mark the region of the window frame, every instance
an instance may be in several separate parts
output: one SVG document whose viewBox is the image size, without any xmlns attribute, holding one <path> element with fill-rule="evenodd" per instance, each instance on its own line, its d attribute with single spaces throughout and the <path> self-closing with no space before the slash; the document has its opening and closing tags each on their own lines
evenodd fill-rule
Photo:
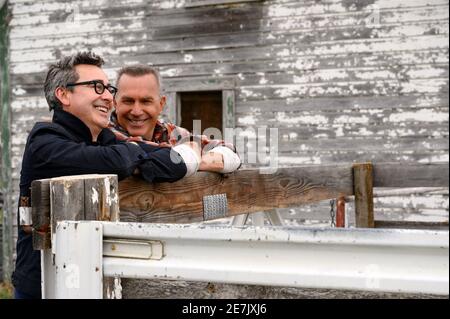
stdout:
<svg viewBox="0 0 450 319">
<path fill-rule="evenodd" d="M 222 91 L 222 125 L 223 129 L 228 128 L 235 128 L 235 80 L 231 76 L 218 79 L 205 78 L 199 79 L 191 79 L 175 80 L 165 79 L 164 84 L 165 88 L 164 93 L 167 99 L 165 108 L 163 112 L 163 118 L 179 126 L 181 121 L 181 104 L 180 93 L 185 92 L 218 91 Z"/>
</svg>

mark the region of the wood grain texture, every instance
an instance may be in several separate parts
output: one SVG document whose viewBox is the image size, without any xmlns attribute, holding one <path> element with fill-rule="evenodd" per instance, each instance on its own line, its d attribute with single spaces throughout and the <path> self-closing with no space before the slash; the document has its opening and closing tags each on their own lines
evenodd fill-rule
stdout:
<svg viewBox="0 0 450 319">
<path fill-rule="evenodd" d="M 361 164 L 353 164 L 353 182 L 355 201 L 355 211 L 356 227 L 369 228 L 374 228 L 374 215 L 373 192 L 373 165 L 370 163 L 365 163 Z"/>
<path fill-rule="evenodd" d="M 33 231 L 33 249 L 36 250 L 49 249 L 51 246 L 50 229 L 51 225 L 50 212 L 50 179 L 45 179 L 43 180 L 37 180 L 32 182 L 31 187 L 31 203 L 32 209 Z"/>
<path fill-rule="evenodd" d="M 118 185 L 117 176 L 113 175 L 106 175 L 99 177 L 86 179 L 84 180 L 85 194 L 85 219 L 88 220 L 115 221 L 119 221 L 119 216 L 118 193 L 117 195 Z"/>
<path fill-rule="evenodd" d="M 61 177 L 50 180 L 50 205 L 51 227 L 51 231 L 54 235 L 56 231 L 56 226 L 58 221 L 70 220 L 74 221 L 85 220 L 84 208 L 85 204 L 84 187 L 84 180 L 77 178 Z"/>
<path fill-rule="evenodd" d="M 119 220 L 118 189 L 117 175 L 100 175 L 92 174 L 90 175 L 83 175 L 65 176 L 43 180 L 38 180 L 33 182 L 32 194 L 36 199 L 36 209 L 33 205 L 33 211 L 40 214 L 45 212 L 46 204 L 45 200 L 50 198 L 49 202 L 51 229 L 48 231 L 56 232 L 56 222 L 66 220 L 92 220 L 115 221 Z M 43 214 L 43 217 L 39 217 L 40 224 L 45 225 L 48 217 Z M 49 190 L 49 194 L 44 193 Z"/>
<path fill-rule="evenodd" d="M 332 165 L 334 166 L 281 168 L 274 174 L 260 174 L 259 170 L 243 170 L 227 175 L 204 172 L 200 172 L 195 175 L 173 183 L 149 184 L 137 178 L 129 178 L 119 183 L 119 189 L 121 221 L 156 222 L 171 222 L 182 223 L 203 221 L 203 196 L 221 194 L 226 194 L 228 202 L 228 216 L 267 210 L 279 207 L 287 207 L 352 194 L 352 174 L 350 165 Z"/>
<path fill-rule="evenodd" d="M 449 187 L 449 167 L 447 163 L 435 164 L 432 163 L 427 165 L 411 163 L 381 163 L 374 166 L 373 175 L 373 182 L 375 187 L 404 187 L 402 188 L 411 187 Z"/>
</svg>

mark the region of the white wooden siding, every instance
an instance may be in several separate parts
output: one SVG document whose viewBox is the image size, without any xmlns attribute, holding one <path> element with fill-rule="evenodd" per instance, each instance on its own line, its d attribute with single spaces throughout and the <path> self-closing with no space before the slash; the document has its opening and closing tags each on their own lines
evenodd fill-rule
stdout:
<svg viewBox="0 0 450 319">
<path fill-rule="evenodd" d="M 172 85 L 207 79 L 233 78 L 235 82 L 235 104 L 236 127 L 265 126 L 278 128 L 280 141 L 279 163 L 283 165 L 302 164 L 320 164 L 363 161 L 448 162 L 448 62 L 449 58 L 448 43 L 449 26 L 448 0 L 336 0 L 316 1 L 272 0 L 191 7 L 192 1 L 175 0 L 135 1 L 52 1 L 11 0 L 12 19 L 10 36 L 13 186 L 17 192 L 22 154 L 27 135 L 35 121 L 51 116 L 43 95 L 42 86 L 47 65 L 64 55 L 80 50 L 91 49 L 105 57 L 107 74 L 114 80 L 116 69 L 125 64 L 150 63 L 159 67 L 166 82 Z M 422 219 L 421 214 L 437 220 L 448 219 L 448 193 L 415 200 L 403 197 L 376 201 L 377 217 L 389 219 L 396 212 L 405 219 Z M 286 213 L 286 217 L 301 217 L 306 210 L 329 211 L 326 203 Z M 368 26 L 365 20 L 373 13 L 379 13 L 379 26 Z"/>
</svg>

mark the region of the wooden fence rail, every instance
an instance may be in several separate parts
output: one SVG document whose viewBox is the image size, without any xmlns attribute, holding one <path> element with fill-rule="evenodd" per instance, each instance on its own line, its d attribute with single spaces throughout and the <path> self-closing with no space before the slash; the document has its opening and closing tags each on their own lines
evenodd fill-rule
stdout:
<svg viewBox="0 0 450 319">
<path fill-rule="evenodd" d="M 130 178 L 117 183 L 117 177 L 113 175 L 91 175 L 69 176 L 32 182 L 32 206 L 34 226 L 33 246 L 37 249 L 50 248 L 50 230 L 54 231 L 57 220 L 113 220 L 155 223 L 189 223 L 287 207 L 291 207 L 323 200 L 355 196 L 356 227 L 375 227 L 373 213 L 373 187 L 448 187 L 449 171 L 447 164 L 410 164 L 386 163 L 378 164 L 364 163 L 323 166 L 308 166 L 281 168 L 274 174 L 261 174 L 258 169 L 241 170 L 228 175 L 206 172 L 199 172 L 193 176 L 171 183 L 150 184 L 136 177 Z"/>
</svg>

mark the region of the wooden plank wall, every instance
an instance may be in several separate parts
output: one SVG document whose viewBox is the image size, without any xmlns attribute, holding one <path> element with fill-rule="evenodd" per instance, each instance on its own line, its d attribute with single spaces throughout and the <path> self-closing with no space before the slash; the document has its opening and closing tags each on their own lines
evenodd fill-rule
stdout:
<svg viewBox="0 0 450 319">
<path fill-rule="evenodd" d="M 287 165 L 398 161 L 415 163 L 448 162 L 448 16 L 448 0 L 330 0 L 320 1 L 272 0 L 189 7 L 194 1 L 157 0 L 151 1 L 135 0 L 105 1 L 9 0 L 12 13 L 10 41 L 12 120 L 12 148 L 13 184 L 17 195 L 21 158 L 27 134 L 36 120 L 51 117 L 41 89 L 47 65 L 62 56 L 80 50 L 91 49 L 105 57 L 107 74 L 114 80 L 116 69 L 126 63 L 150 63 L 159 67 L 166 82 L 231 77 L 235 80 L 236 126 L 245 129 L 256 125 L 279 128 L 279 164 Z M 398 197 L 375 200 L 376 214 L 389 219 L 391 214 L 404 213 L 407 220 L 412 212 L 422 219 L 448 220 L 448 192 L 426 197 Z M 319 211 L 327 217 L 330 205 L 326 202 L 299 210 L 290 210 L 284 215 L 292 220 L 303 219 Z"/>
</svg>

